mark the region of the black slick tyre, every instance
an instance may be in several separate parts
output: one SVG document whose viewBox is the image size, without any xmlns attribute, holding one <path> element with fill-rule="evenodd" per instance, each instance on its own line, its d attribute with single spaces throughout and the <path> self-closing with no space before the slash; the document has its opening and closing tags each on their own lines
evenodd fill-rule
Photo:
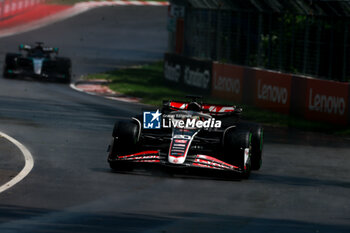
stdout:
<svg viewBox="0 0 350 233">
<path fill-rule="evenodd" d="M 10 71 L 16 69 L 17 63 L 17 58 L 21 56 L 21 54 L 19 54 L 7 53 L 5 59 L 5 63 L 3 71 L 3 77 L 6 78 L 12 78 L 16 76 Z"/>
<path fill-rule="evenodd" d="M 69 58 L 59 57 L 58 59 L 57 57 L 56 64 L 57 70 L 56 72 L 64 76 L 64 78 L 60 78 L 57 80 L 63 83 L 70 83 L 71 81 L 71 70 L 72 64 L 71 66 L 71 61 Z"/>
<path fill-rule="evenodd" d="M 134 153 L 137 146 L 139 133 L 139 127 L 136 122 L 130 121 L 119 121 L 115 123 L 114 128 L 112 133 L 113 139 L 110 150 L 109 157 L 112 160 L 117 158 L 118 156 L 123 155 L 130 154 Z M 121 161 L 110 161 L 110 166 L 112 169 L 121 171 L 124 170 L 132 170 L 131 162 L 129 163 Z"/>
<path fill-rule="evenodd" d="M 261 168 L 262 162 L 262 155 L 264 139 L 264 132 L 262 127 L 260 126 L 258 126 L 251 129 L 252 133 L 252 158 L 251 160 L 252 170 L 258 170 Z"/>
<path fill-rule="evenodd" d="M 239 167 L 242 171 L 242 178 L 248 178 L 250 174 L 251 170 L 251 158 L 252 138 L 252 134 L 250 130 L 239 130 L 234 128 L 229 130 L 225 133 L 224 140 L 224 151 L 225 161 Z"/>
</svg>

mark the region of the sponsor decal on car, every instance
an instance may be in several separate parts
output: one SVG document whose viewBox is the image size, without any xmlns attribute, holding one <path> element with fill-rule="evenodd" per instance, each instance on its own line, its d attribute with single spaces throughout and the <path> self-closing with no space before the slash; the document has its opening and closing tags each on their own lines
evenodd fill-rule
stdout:
<svg viewBox="0 0 350 233">
<path fill-rule="evenodd" d="M 173 141 L 176 143 L 186 143 L 186 140 L 177 139 Z"/>
</svg>

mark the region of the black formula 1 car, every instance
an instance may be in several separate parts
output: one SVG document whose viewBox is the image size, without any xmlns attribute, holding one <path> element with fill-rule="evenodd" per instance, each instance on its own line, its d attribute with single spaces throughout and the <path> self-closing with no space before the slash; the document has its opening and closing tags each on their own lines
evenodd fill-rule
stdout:
<svg viewBox="0 0 350 233">
<path fill-rule="evenodd" d="M 19 45 L 19 49 L 20 53 L 7 53 L 6 55 L 4 68 L 3 75 L 6 78 L 27 77 L 36 78 L 43 80 L 59 81 L 60 82 L 69 83 L 71 79 L 71 59 L 63 57 L 58 57 L 58 53 L 59 49 L 51 47 L 44 47 L 42 42 L 37 42 L 35 46 L 25 45 Z"/>
<path fill-rule="evenodd" d="M 161 112 L 153 112 L 146 123 L 145 111 L 142 116 L 134 117 L 128 121 L 116 121 L 113 131 L 111 143 L 108 150 L 108 161 L 112 169 L 119 170 L 130 170 L 137 165 L 146 164 L 158 164 L 175 168 L 197 168 L 203 171 L 213 170 L 227 172 L 235 177 L 248 178 L 251 171 L 260 169 L 262 162 L 263 138 L 263 128 L 257 124 L 247 123 L 239 121 L 242 109 L 235 106 L 231 106 L 199 103 L 195 98 L 188 102 L 176 101 L 164 101 Z M 147 128 L 161 115 L 161 127 L 157 126 L 152 129 Z"/>
</svg>

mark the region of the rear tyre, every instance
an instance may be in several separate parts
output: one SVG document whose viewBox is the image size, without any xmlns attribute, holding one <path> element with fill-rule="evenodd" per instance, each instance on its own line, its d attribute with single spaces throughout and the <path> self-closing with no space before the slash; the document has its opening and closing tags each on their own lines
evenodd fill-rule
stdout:
<svg viewBox="0 0 350 233">
<path fill-rule="evenodd" d="M 257 126 L 252 128 L 252 154 L 251 165 L 252 170 L 258 170 L 261 168 L 262 162 L 263 141 L 263 129 L 261 126 Z"/>
<path fill-rule="evenodd" d="M 251 158 L 252 138 L 252 134 L 250 130 L 229 129 L 225 134 L 224 141 L 224 151 L 225 161 L 233 165 L 240 167 L 242 171 L 242 178 L 248 178 L 250 174 L 251 170 Z"/>
<path fill-rule="evenodd" d="M 64 78 L 61 78 L 57 81 L 61 81 L 63 83 L 70 83 L 71 81 L 71 69 L 72 65 L 71 64 L 71 60 L 68 58 L 64 58 L 60 57 L 62 58 L 57 58 L 57 63 L 56 68 L 57 66 L 57 71 L 60 75 L 64 75 Z"/>
<path fill-rule="evenodd" d="M 244 130 L 250 130 L 252 134 L 252 149 L 251 156 L 252 170 L 258 170 L 261 168 L 262 162 L 263 141 L 263 129 L 260 125 L 255 123 L 241 122 L 238 126 L 239 129 Z"/>
</svg>

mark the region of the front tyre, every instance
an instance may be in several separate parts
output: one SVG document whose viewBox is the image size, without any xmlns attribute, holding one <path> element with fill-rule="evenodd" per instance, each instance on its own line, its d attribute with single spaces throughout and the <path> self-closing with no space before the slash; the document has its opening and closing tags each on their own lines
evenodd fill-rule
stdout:
<svg viewBox="0 0 350 233">
<path fill-rule="evenodd" d="M 13 78 L 16 76 L 12 73 L 11 73 L 9 68 L 5 65 L 4 67 L 3 76 L 3 77 L 8 79 L 9 78 Z"/>
<path fill-rule="evenodd" d="M 72 66 L 71 61 L 69 58 L 59 57 L 56 62 L 57 72 L 61 75 L 63 75 L 63 78 L 60 78 L 59 81 L 61 81 L 63 83 L 70 83 L 71 81 L 71 72 Z"/>
<path fill-rule="evenodd" d="M 231 129 L 225 133 L 224 142 L 224 151 L 225 161 L 239 167 L 242 172 L 242 178 L 246 179 L 250 176 L 251 168 L 251 163 L 252 141 L 252 134 L 250 130 L 243 130 Z"/>
<path fill-rule="evenodd" d="M 135 153 L 139 138 L 139 126 L 136 122 L 132 121 L 119 121 L 115 123 L 112 135 L 113 138 L 110 146 L 109 153 L 109 162 L 112 169 L 121 171 L 124 170 L 132 170 L 132 164 L 122 161 L 118 161 L 118 156 L 130 154 Z"/>
<path fill-rule="evenodd" d="M 21 54 L 19 54 L 7 53 L 5 59 L 5 63 L 3 71 L 3 77 L 6 78 L 11 78 L 15 77 L 15 73 L 14 75 L 13 70 L 15 70 L 17 66 L 17 61 Z"/>
</svg>

